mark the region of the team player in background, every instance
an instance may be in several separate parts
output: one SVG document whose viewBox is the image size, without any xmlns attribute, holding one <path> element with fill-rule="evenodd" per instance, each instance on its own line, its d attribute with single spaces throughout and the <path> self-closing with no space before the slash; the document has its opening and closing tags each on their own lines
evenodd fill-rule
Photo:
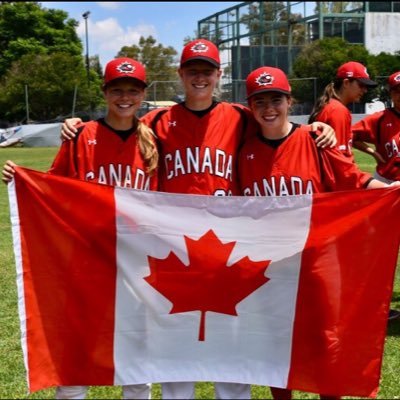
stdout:
<svg viewBox="0 0 400 400">
<path fill-rule="evenodd" d="M 104 78 L 103 91 L 107 106 L 107 113 L 105 117 L 96 121 L 91 121 L 77 127 L 77 132 L 74 140 L 64 141 L 48 173 L 104 184 L 150 190 L 157 188 L 157 176 L 158 154 L 152 131 L 145 125 L 137 119 L 135 115 L 145 97 L 146 79 L 145 69 L 141 63 L 129 58 L 119 58 L 111 61 L 106 65 Z M 150 384 L 123 385 L 123 399 L 150 399 Z M 84 399 L 87 391 L 87 386 L 61 386 L 56 389 L 56 399 Z M 12 161 L 7 161 L 2 172 L 2 180 L 7 183 L 13 178 L 15 165 Z M 75 366 L 80 369 L 80 364 Z"/>
<path fill-rule="evenodd" d="M 286 196 L 365 188 L 369 189 L 387 187 L 388 185 L 373 178 L 370 174 L 360 171 L 354 162 L 345 156 L 335 148 L 328 148 L 320 149 L 315 145 L 314 134 L 309 127 L 303 126 L 290 122 L 288 118 L 289 110 L 292 103 L 291 88 L 284 72 L 277 68 L 265 66 L 252 71 L 248 76 L 246 82 L 247 97 L 250 109 L 259 125 L 258 133 L 246 140 L 239 153 L 238 171 L 240 188 L 243 195 L 262 196 Z M 290 389 L 271 388 L 272 398 L 282 400 L 292 398 L 292 393 Z M 319 395 L 324 399 L 334 399 L 341 398 L 336 396 L 328 395 Z"/>
<path fill-rule="evenodd" d="M 214 95 L 222 72 L 220 68 L 220 55 L 217 47 L 208 40 L 198 39 L 188 43 L 182 51 L 178 73 L 183 85 L 185 96 L 185 101 L 170 108 L 155 110 L 142 117 L 142 121 L 152 128 L 158 139 L 160 155 L 159 174 L 159 189 L 166 192 L 211 195 L 230 195 L 239 194 L 235 173 L 238 151 L 244 137 L 253 135 L 256 125 L 249 109 L 241 105 L 217 101 Z M 215 398 L 220 399 L 251 399 L 250 385 L 237 383 L 217 382 L 215 386 Z M 193 399 L 195 395 L 195 382 L 162 382 L 162 395 L 164 399 Z M 333 129 L 325 125 L 317 123 L 314 129 L 323 128 L 325 133 L 317 138 L 319 145 L 332 145 L 336 142 Z M 76 119 L 65 120 L 62 129 L 62 139 L 68 139 L 74 136 Z"/>
<path fill-rule="evenodd" d="M 374 175 L 376 179 L 389 184 L 395 181 L 400 181 L 400 70 L 388 76 L 387 87 L 392 102 L 391 106 L 382 111 L 377 112 L 367 116 L 352 126 L 353 139 L 354 147 L 359 149 L 374 157 L 377 163 Z M 400 318 L 400 311 L 391 309 L 389 313 L 389 320 L 393 319 Z M 373 147 L 366 144 L 373 144 Z"/>
<path fill-rule="evenodd" d="M 374 157 L 377 162 L 375 174 L 375 178 L 387 183 L 400 180 L 400 71 L 397 71 L 388 77 L 387 87 L 391 99 L 392 105 L 384 110 L 368 115 L 353 125 L 352 128 L 353 140 L 355 144 L 354 147 L 358 146 L 359 142 L 369 143 L 375 146 L 360 147 L 361 150 Z"/>
<path fill-rule="evenodd" d="M 354 160 L 352 148 L 352 130 L 351 132 L 352 118 L 351 113 L 347 106 L 353 102 L 360 102 L 363 95 L 367 92 L 368 88 L 376 87 L 377 83 L 371 80 L 365 66 L 357 62 L 351 61 L 340 66 L 337 71 L 335 80 L 326 86 L 323 93 L 314 106 L 309 119 L 309 123 L 317 121 L 324 122 L 332 127 L 335 131 L 338 142 L 337 147 L 347 157 Z"/>
</svg>

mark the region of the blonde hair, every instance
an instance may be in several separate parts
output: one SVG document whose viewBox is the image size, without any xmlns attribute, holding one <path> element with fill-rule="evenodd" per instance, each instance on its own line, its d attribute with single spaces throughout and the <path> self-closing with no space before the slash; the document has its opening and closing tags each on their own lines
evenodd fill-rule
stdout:
<svg viewBox="0 0 400 400">
<path fill-rule="evenodd" d="M 325 88 L 323 94 L 319 98 L 315 104 L 309 118 L 308 123 L 311 123 L 315 121 L 317 116 L 331 99 L 335 99 L 341 101 L 339 96 L 337 92 L 341 87 L 344 79 L 338 79 L 333 82 L 329 83 Z"/>
<path fill-rule="evenodd" d="M 138 144 L 140 152 L 147 166 L 147 171 L 151 176 L 157 168 L 158 164 L 159 156 L 158 149 L 156 144 L 155 137 L 153 130 L 142 122 L 137 119 L 137 132 Z"/>
</svg>

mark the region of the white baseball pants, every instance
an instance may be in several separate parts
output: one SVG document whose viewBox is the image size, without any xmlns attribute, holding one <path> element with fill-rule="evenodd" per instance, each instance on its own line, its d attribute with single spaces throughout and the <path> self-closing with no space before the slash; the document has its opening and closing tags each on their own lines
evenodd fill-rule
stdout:
<svg viewBox="0 0 400 400">
<path fill-rule="evenodd" d="M 122 385 L 123 395 L 123 399 L 134 399 L 147 400 L 151 399 L 151 390 L 150 392 L 151 384 L 137 384 L 133 385 Z M 88 387 L 86 386 L 58 386 L 56 392 L 55 399 L 69 399 L 74 400 L 85 399 L 87 393 Z"/>
<path fill-rule="evenodd" d="M 233 383 L 219 382 L 214 382 L 215 398 L 218 399 L 251 399 L 251 386 L 248 384 Z M 195 382 L 167 382 L 161 384 L 162 388 L 162 399 L 174 399 L 191 400 L 195 398 Z"/>
</svg>

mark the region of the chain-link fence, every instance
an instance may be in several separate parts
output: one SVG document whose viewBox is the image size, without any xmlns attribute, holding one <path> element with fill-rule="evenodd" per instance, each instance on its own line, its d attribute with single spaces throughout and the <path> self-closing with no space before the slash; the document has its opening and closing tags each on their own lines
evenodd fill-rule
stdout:
<svg viewBox="0 0 400 400">
<path fill-rule="evenodd" d="M 309 115 L 316 101 L 321 94 L 318 90 L 318 77 L 309 77 L 307 78 L 293 78 L 289 79 L 292 90 L 292 94 L 294 101 L 292 109 L 292 114 L 297 115 Z M 147 100 L 154 102 L 172 101 L 179 102 L 184 100 L 184 93 L 182 85 L 179 81 L 154 81 L 149 86 L 147 92 Z M 247 105 L 246 94 L 245 80 L 234 80 L 228 79 L 223 76 L 214 97 L 222 101 L 239 103 Z M 369 90 L 360 103 L 355 103 L 348 105 L 352 113 L 365 113 L 366 103 L 374 101 L 382 101 L 386 106 L 390 105 L 390 98 L 386 86 L 388 76 L 378 76 L 374 78 L 378 85 L 377 87 Z"/>
<path fill-rule="evenodd" d="M 184 90 L 181 81 L 153 81 L 147 88 L 146 100 L 142 105 L 138 113 L 138 118 L 155 108 L 163 107 L 174 103 L 178 103 L 184 100 Z M 321 94 L 318 90 L 318 77 L 310 77 L 308 78 L 295 78 L 289 79 L 292 89 L 292 93 L 294 101 L 291 112 L 292 115 L 306 116 L 310 114 L 313 106 Z M 354 103 L 349 105 L 350 111 L 355 114 L 361 114 L 365 113 L 370 104 L 378 101 L 383 103 L 385 107 L 390 106 L 391 102 L 386 86 L 388 76 L 378 76 L 374 78 L 378 85 L 376 88 L 369 90 L 360 103 Z M 223 75 L 215 94 L 215 98 L 222 101 L 239 103 L 247 106 L 245 80 L 233 80 Z M 85 121 L 99 118 L 105 115 L 106 111 L 105 106 L 99 106 L 90 112 L 87 110 L 78 110 L 72 109 L 71 113 L 57 116 L 56 118 L 46 121 L 29 121 L 23 120 L 13 124 L 9 124 L 6 120 L 0 128 L 7 128 L 7 126 L 20 125 L 26 123 L 32 124 L 39 123 L 48 123 L 61 122 L 70 117 L 79 117 Z"/>
</svg>

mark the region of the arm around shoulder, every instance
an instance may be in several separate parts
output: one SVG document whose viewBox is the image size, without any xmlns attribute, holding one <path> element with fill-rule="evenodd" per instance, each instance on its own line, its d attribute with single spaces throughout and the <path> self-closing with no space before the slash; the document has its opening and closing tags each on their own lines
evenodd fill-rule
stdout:
<svg viewBox="0 0 400 400">
<path fill-rule="evenodd" d="M 64 140 L 70 140 L 74 138 L 77 132 L 77 130 L 76 126 L 83 122 L 80 118 L 69 118 L 64 121 L 64 122 L 61 127 L 61 139 Z"/>
<path fill-rule="evenodd" d="M 317 132 L 316 145 L 322 148 L 328 147 L 332 148 L 336 146 L 337 142 L 335 131 L 331 126 L 325 123 L 319 121 L 315 121 L 307 126 L 313 131 Z"/>
</svg>

